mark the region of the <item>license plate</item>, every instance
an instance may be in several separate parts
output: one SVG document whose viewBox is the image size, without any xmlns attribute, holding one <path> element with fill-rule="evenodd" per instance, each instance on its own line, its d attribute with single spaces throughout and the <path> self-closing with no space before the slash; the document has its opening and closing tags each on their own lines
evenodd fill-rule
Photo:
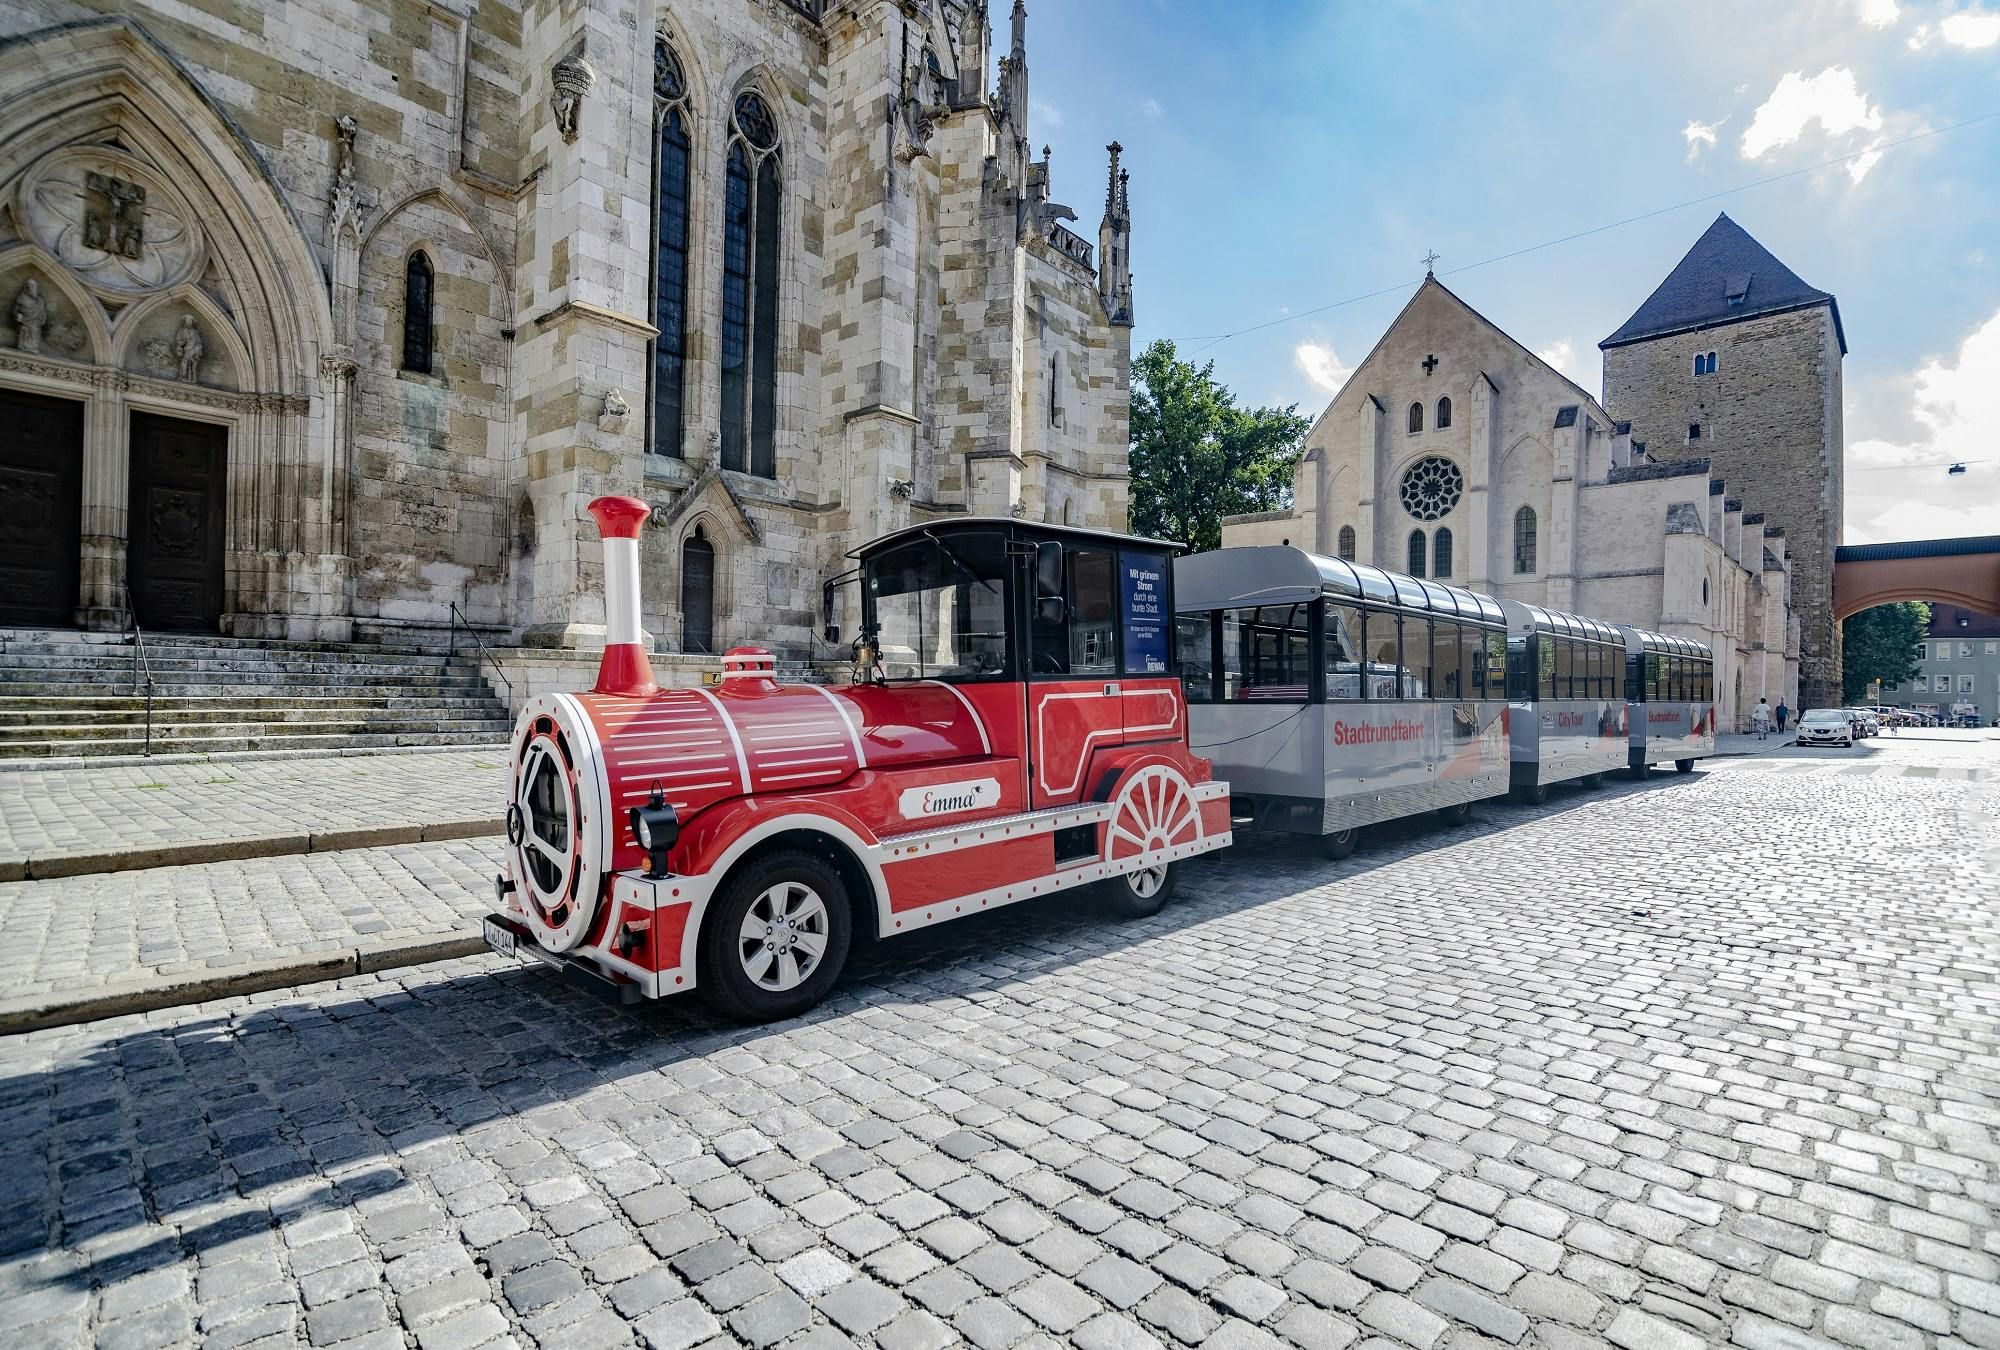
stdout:
<svg viewBox="0 0 2000 1350">
<path fill-rule="evenodd" d="M 518 942 L 517 934 L 510 929 L 490 918 L 483 921 L 482 928 L 484 940 L 491 949 L 500 954 L 511 955 L 517 954 Z"/>
</svg>

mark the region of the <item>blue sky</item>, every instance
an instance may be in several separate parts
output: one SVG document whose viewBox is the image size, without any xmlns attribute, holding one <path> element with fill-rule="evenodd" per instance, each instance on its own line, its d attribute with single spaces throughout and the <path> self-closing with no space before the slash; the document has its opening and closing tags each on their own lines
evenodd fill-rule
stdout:
<svg viewBox="0 0 2000 1350">
<path fill-rule="evenodd" d="M 1435 248 L 1441 280 L 1593 392 L 1602 385 L 1598 342 L 1632 312 L 1722 209 L 1813 285 L 1837 294 L 1846 331 L 1847 541 L 2000 532 L 2000 117 L 1469 271 L 1469 263 L 2000 111 L 2000 0 L 1802 0 L 1798 3 L 1352 4 L 1280 0 L 1030 0 L 1031 139 L 1055 147 L 1054 198 L 1074 206 L 1091 238 L 1102 208 L 1105 142 L 1122 140 L 1132 180 L 1138 344 L 1166 336 L 1208 361 L 1243 400 L 1319 411 L 1405 302 Z M 1309 315 L 1305 311 L 1388 286 L 1389 294 Z M 1005 51 L 1008 4 L 994 0 L 997 50 Z M 1947 480 L 1941 460 L 1989 461 Z M 1287 322 L 1208 345 L 1214 336 L 1277 319 Z"/>
</svg>

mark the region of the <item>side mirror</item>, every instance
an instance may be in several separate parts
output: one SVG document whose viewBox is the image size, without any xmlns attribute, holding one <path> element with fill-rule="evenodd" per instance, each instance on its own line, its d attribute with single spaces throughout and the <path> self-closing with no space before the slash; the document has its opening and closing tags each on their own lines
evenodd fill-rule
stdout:
<svg viewBox="0 0 2000 1350">
<path fill-rule="evenodd" d="M 1035 580 L 1036 596 L 1038 600 L 1045 601 L 1052 597 L 1060 599 L 1064 591 L 1064 573 L 1062 547 L 1057 541 L 1041 541 L 1035 547 Z M 1051 622 L 1061 622 L 1060 617 Z"/>
<path fill-rule="evenodd" d="M 1042 597 L 1037 602 L 1036 617 L 1038 623 L 1050 626 L 1056 626 L 1064 623 L 1067 615 L 1066 602 L 1061 595 Z"/>
</svg>

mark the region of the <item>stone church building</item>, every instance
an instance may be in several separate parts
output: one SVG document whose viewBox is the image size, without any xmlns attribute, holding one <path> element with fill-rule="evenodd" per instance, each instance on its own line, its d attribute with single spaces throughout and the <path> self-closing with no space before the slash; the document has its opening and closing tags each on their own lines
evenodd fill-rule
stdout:
<svg viewBox="0 0 2000 1350">
<path fill-rule="evenodd" d="M 211 0 L 0 0 L 1 87 L 0 150 L 0 626 L 153 627 L 283 639 L 438 641 L 455 621 L 497 642 L 586 649 L 604 630 L 590 498 L 618 491 L 655 504 L 645 550 L 645 623 L 662 649 L 708 653 L 751 638 L 811 656 L 821 584 L 856 543 L 909 522 L 967 512 L 1116 526 L 1125 523 L 1132 292 L 1127 185 L 1118 150 L 1069 179 L 1105 190 L 1094 241 L 1056 200 L 1049 148 L 1030 143 L 1027 14 L 1015 0 L 998 62 L 986 0 L 582 0 L 552 6 L 468 0 Z"/>
<path fill-rule="evenodd" d="M 1597 401 L 1434 278 L 1428 277 L 1312 427 L 1295 477 L 1292 509 L 1226 519 L 1224 545 L 1288 543 L 1509 598 L 1700 640 L 1714 649 L 1721 724 L 1744 727 L 1759 696 L 1799 704 L 1799 633 L 1791 598 L 1798 583 L 1790 533 L 1699 444 L 1651 432 Z"/>
</svg>

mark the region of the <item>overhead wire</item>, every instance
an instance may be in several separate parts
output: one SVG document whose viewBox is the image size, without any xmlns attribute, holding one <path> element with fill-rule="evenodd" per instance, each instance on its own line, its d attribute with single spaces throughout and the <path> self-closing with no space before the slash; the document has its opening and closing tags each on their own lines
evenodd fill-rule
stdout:
<svg viewBox="0 0 2000 1350">
<path fill-rule="evenodd" d="M 1439 275 L 1454 276 L 1681 210 L 1870 156 L 1877 156 L 1913 143 L 2000 119 L 2000 108 L 1987 113 L 1941 127 L 1933 128 L 1806 165 L 1485 258 L 1459 267 L 1445 269 Z M 1205 343 L 1188 355 L 1194 357 L 1230 339 L 1397 292 L 1422 283 L 1420 279 L 1391 284 L 1325 304 L 1219 334 L 1196 335 L 1185 340 Z"/>
</svg>

